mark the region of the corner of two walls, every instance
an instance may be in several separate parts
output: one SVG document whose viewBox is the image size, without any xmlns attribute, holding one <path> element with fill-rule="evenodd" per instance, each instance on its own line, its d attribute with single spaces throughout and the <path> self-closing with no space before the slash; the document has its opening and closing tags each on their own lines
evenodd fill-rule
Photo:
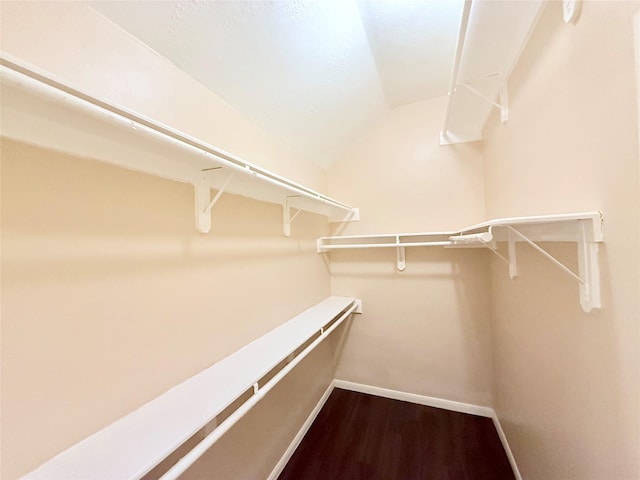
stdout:
<svg viewBox="0 0 640 480">
<path fill-rule="evenodd" d="M 195 231 L 193 209 L 194 194 L 191 186 L 135 172 L 2 137 L 2 479 L 17 478 L 78 441 L 119 418 L 329 295 L 329 269 L 315 249 L 315 239 L 329 232 L 326 218 L 301 213 L 290 238 L 282 237 L 281 207 L 230 195 L 223 196 L 213 212 L 213 231 L 205 236 Z M 295 161 L 286 148 L 201 85 L 115 27 L 84 4 L 63 2 L 2 2 L 2 49 L 6 52 L 47 71 L 96 96 L 123 105 L 320 190 L 324 190 L 324 172 L 301 160 Z M 207 472 L 226 478 L 266 478 L 335 375 L 328 342 L 308 357 L 184 476 Z"/>
<path fill-rule="evenodd" d="M 349 332 L 337 349 L 340 355 L 336 376 L 343 380 L 479 405 L 491 405 L 491 343 L 489 323 L 489 287 L 486 251 L 457 250 L 435 247 L 406 249 L 407 269 L 403 272 L 396 271 L 396 253 L 394 249 L 348 250 L 331 253 L 331 286 L 333 295 L 352 295 L 363 299 L 364 313 L 348 325 Z M 447 97 L 397 107 L 374 126 L 329 172 L 329 194 L 360 208 L 361 220 L 342 227 L 339 234 L 403 233 L 453 230 L 485 220 L 482 146 L 479 142 L 439 147 L 439 134 L 444 117 Z"/>
<path fill-rule="evenodd" d="M 381 387 L 495 407 L 524 478 L 543 480 L 628 479 L 640 477 L 640 383 L 639 366 L 640 217 L 640 171 L 632 18 L 638 7 L 632 2 L 585 2 L 576 26 L 562 23 L 562 2 L 549 2 L 509 84 L 511 119 L 502 126 L 494 115 L 486 128 L 484 142 L 441 149 L 437 144 L 446 99 L 440 99 L 398 107 L 362 138 L 329 173 L 329 194 L 361 208 L 361 221 L 340 229 L 339 234 L 412 232 L 454 229 L 486 218 L 603 210 L 605 215 L 605 242 L 600 249 L 603 311 L 587 314 L 580 309 L 577 283 L 525 246 L 518 246 L 519 278 L 511 282 L 499 261 L 481 252 L 407 249 L 407 271 L 395 272 L 395 250 L 340 251 L 331 253 L 331 292 L 363 298 L 365 313 L 350 325 L 349 335 L 340 343 L 337 378 Z M 548 243 L 544 248 L 576 270 L 576 247 Z"/>
<path fill-rule="evenodd" d="M 603 210 L 606 236 L 599 253 L 603 308 L 599 312 L 585 313 L 579 307 L 577 283 L 525 245 L 518 246 L 519 279 L 510 282 L 499 262 L 492 262 L 492 322 L 494 355 L 495 407 L 523 477 L 532 480 L 623 480 L 640 478 L 640 352 L 639 305 L 640 266 L 640 187 L 636 80 L 634 76 L 632 14 L 639 8 L 636 2 L 584 2 L 576 25 L 562 23 L 562 3 L 549 1 L 509 83 L 510 122 L 502 126 L 493 116 L 484 134 L 487 215 L 493 217 Z M 543 246 L 573 269 L 577 269 L 576 246 L 549 244 Z"/>
</svg>

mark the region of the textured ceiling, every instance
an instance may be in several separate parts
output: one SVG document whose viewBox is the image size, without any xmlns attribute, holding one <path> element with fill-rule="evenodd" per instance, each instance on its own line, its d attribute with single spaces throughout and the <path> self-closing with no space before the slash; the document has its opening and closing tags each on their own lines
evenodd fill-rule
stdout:
<svg viewBox="0 0 640 480">
<path fill-rule="evenodd" d="M 462 9 L 462 2 L 449 0 L 413 1 L 376 0 L 359 2 L 362 22 L 369 39 L 369 44 L 378 72 L 385 96 L 386 104 L 391 107 L 443 95 L 448 91 Z"/>
<path fill-rule="evenodd" d="M 284 140 L 302 156 L 324 168 L 328 167 L 363 130 L 386 110 L 403 104 L 446 94 L 450 78 L 463 0 L 379 0 L 179 1 L 91 1 L 87 3 L 219 95 L 266 131 Z"/>
</svg>

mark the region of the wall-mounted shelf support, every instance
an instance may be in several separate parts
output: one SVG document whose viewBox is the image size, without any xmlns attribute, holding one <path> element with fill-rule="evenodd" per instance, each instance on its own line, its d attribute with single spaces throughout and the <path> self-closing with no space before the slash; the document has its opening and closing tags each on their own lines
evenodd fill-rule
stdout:
<svg viewBox="0 0 640 480">
<path fill-rule="evenodd" d="M 204 233 L 210 232 L 211 228 L 211 211 L 235 176 L 235 172 L 230 173 L 225 181 L 219 189 L 213 199 L 210 199 L 211 185 L 210 179 L 207 173 L 203 172 L 203 176 L 198 184 L 194 184 L 195 194 L 196 222 L 196 227 L 199 232 Z"/>
<path fill-rule="evenodd" d="M 501 123 L 507 123 L 509 115 L 508 102 L 508 98 L 507 87 L 506 82 L 502 81 L 499 90 L 499 95 L 500 101 L 499 103 L 493 100 L 478 90 L 467 83 L 460 83 L 455 87 L 463 86 L 484 100 L 500 110 L 501 118 Z"/>
<path fill-rule="evenodd" d="M 601 307 L 598 259 L 598 243 L 603 241 L 602 212 L 588 212 L 586 213 L 550 215 L 496 219 L 453 232 L 440 232 L 370 235 L 323 237 L 318 240 L 318 252 L 322 253 L 337 250 L 372 248 L 396 248 L 396 267 L 401 272 L 406 269 L 405 247 L 442 246 L 446 248 L 487 248 L 509 265 L 509 275 L 511 279 L 517 278 L 516 242 L 526 242 L 579 283 L 580 304 L 585 312 Z M 577 274 L 541 247 L 535 242 L 567 242 L 576 244 L 579 270 Z M 497 242 L 507 242 L 507 256 L 503 255 L 498 249 Z"/>
<path fill-rule="evenodd" d="M 515 244 L 515 240 L 514 236 L 511 231 L 508 231 L 507 245 L 508 249 L 508 257 L 509 257 L 507 261 L 509 266 L 509 276 L 511 280 L 517 277 L 517 262 Z"/>
<path fill-rule="evenodd" d="M 581 223 L 579 229 L 580 238 L 576 240 L 578 261 L 579 273 L 577 274 L 526 236 L 511 226 L 506 226 L 512 234 L 528 244 L 579 283 L 580 297 L 580 303 L 584 311 L 588 312 L 595 308 L 601 308 L 598 257 L 598 247 L 597 243 L 588 241 L 585 225 Z M 510 278 L 515 278 L 517 275 L 517 269 L 515 249 L 515 242 L 509 239 L 510 251 Z"/>
<path fill-rule="evenodd" d="M 597 309 L 601 308 L 600 275 L 599 269 L 598 254 L 599 244 L 588 241 L 586 229 L 583 224 L 584 231 L 582 241 L 577 242 L 578 254 L 578 262 L 579 274 L 583 281 L 580 285 L 580 302 L 584 311 L 588 312 L 595 308 Z"/>
<path fill-rule="evenodd" d="M 580 283 L 584 283 L 584 281 L 570 269 L 534 242 L 514 228 L 510 226 L 505 226 L 518 237 L 531 246 L 546 258 L 548 259 L 562 270 Z M 513 258 L 515 263 L 516 258 L 514 254 Z"/>
<path fill-rule="evenodd" d="M 461 238 L 468 239 L 467 245 L 475 240 L 480 244 L 489 248 L 509 265 L 509 275 L 512 280 L 517 277 L 517 264 L 516 245 L 517 241 L 525 242 L 579 283 L 579 300 L 584 311 L 589 313 L 592 309 L 601 307 L 598 255 L 598 242 L 602 242 L 602 216 L 600 212 L 589 214 L 532 217 L 520 219 L 509 219 L 487 222 L 489 228 L 488 232 L 474 235 L 470 234 L 450 237 L 454 244 L 459 243 Z M 577 274 L 537 244 L 534 240 L 543 241 L 568 241 L 576 243 L 579 270 Z M 500 239 L 507 241 L 508 255 L 508 260 L 490 245 L 493 239 L 492 228 L 502 228 L 506 229 L 506 236 L 501 234 Z M 530 233 L 526 235 L 513 225 L 520 225 Z M 536 230 L 536 224 L 541 230 Z M 471 227 L 469 230 L 478 228 Z"/>
<path fill-rule="evenodd" d="M 291 234 L 291 225 L 294 220 L 302 210 L 297 208 L 295 212 L 292 216 L 291 213 L 291 208 L 289 204 L 289 199 L 291 198 L 300 197 L 297 195 L 292 196 L 287 196 L 283 205 L 283 233 L 285 237 L 289 237 Z"/>
<path fill-rule="evenodd" d="M 405 247 L 403 246 L 398 246 L 396 250 L 397 264 L 397 270 L 401 272 L 405 270 L 406 268 L 406 262 Z M 397 235 L 396 239 L 396 243 L 400 245 L 400 239 Z"/>
<path fill-rule="evenodd" d="M 330 216 L 329 221 L 333 223 L 342 223 L 356 221 L 360 221 L 360 213 L 359 208 L 353 208 L 346 212 L 345 212 L 338 216 Z"/>
</svg>

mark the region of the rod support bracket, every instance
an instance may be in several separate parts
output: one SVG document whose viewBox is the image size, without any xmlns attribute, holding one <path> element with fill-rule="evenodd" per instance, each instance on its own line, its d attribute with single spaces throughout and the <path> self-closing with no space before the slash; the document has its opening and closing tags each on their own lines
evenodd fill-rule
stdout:
<svg viewBox="0 0 640 480">
<path fill-rule="evenodd" d="M 301 211 L 300 209 L 296 209 L 295 213 L 291 216 L 291 207 L 289 204 L 289 199 L 292 198 L 299 197 L 299 195 L 287 195 L 283 204 L 283 235 L 288 238 L 291 234 L 291 225 L 295 219 Z"/>
<path fill-rule="evenodd" d="M 405 246 L 399 246 L 400 242 L 399 236 L 396 236 L 396 244 L 398 244 L 396 251 L 396 255 L 397 259 L 396 266 L 397 270 L 401 272 L 405 271 L 406 267 L 406 263 Z"/>
<path fill-rule="evenodd" d="M 585 312 L 589 312 L 593 309 L 597 309 L 601 308 L 600 282 L 600 278 L 598 257 L 599 245 L 594 242 L 587 242 L 587 236 L 584 222 L 581 222 L 581 238 L 577 243 L 579 276 L 584 280 L 580 285 L 580 303 L 582 308 Z"/>
<path fill-rule="evenodd" d="M 362 299 L 356 299 L 355 302 L 356 306 L 354 310 L 353 311 L 354 314 L 362 314 L 363 312 L 363 304 Z"/>
<path fill-rule="evenodd" d="M 501 123 L 507 123 L 509 116 L 508 93 L 506 81 L 502 78 L 499 89 L 499 103 L 495 101 L 468 83 L 461 82 L 456 86 L 456 90 L 459 86 L 463 86 L 476 95 L 500 110 Z"/>
<path fill-rule="evenodd" d="M 515 239 L 511 231 L 509 229 L 508 234 L 507 244 L 508 248 L 508 253 L 509 275 L 510 279 L 514 279 L 518 276 L 517 267 L 517 257 L 516 252 Z"/>
<path fill-rule="evenodd" d="M 198 181 L 194 183 L 195 197 L 195 220 L 197 230 L 202 233 L 209 233 L 211 230 L 211 211 L 222 195 L 232 180 L 236 172 L 231 172 L 213 198 L 210 197 L 212 186 L 209 172 L 203 171 Z"/>
<path fill-rule="evenodd" d="M 342 223 L 349 222 L 360 221 L 360 212 L 359 208 L 352 208 L 342 214 L 336 214 L 329 216 L 329 223 Z"/>
<path fill-rule="evenodd" d="M 517 275 L 515 244 L 516 237 L 527 243 L 579 283 L 579 298 L 582 309 L 587 313 L 595 309 L 601 308 L 600 283 L 598 256 L 598 243 L 588 240 L 586 227 L 584 221 L 580 221 L 578 233 L 576 238 L 578 263 L 578 275 L 533 241 L 512 226 L 506 226 L 509 232 L 508 242 L 509 254 L 509 272 L 511 279 Z"/>
<path fill-rule="evenodd" d="M 500 107 L 501 123 L 506 123 L 509 118 L 509 110 L 508 97 L 507 84 L 503 81 L 500 87 L 499 93 L 500 97 Z"/>
</svg>

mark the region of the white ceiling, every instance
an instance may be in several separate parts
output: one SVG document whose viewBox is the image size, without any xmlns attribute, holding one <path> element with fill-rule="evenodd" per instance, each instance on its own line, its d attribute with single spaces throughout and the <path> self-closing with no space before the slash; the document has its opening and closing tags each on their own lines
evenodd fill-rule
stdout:
<svg viewBox="0 0 640 480">
<path fill-rule="evenodd" d="M 447 94 L 462 9 L 462 0 L 357 0 L 169 1 L 87 1 L 91 6 L 219 95 L 266 131 L 284 140 L 303 156 L 324 168 L 329 167 L 353 140 L 386 110 L 403 104 Z"/>
</svg>

